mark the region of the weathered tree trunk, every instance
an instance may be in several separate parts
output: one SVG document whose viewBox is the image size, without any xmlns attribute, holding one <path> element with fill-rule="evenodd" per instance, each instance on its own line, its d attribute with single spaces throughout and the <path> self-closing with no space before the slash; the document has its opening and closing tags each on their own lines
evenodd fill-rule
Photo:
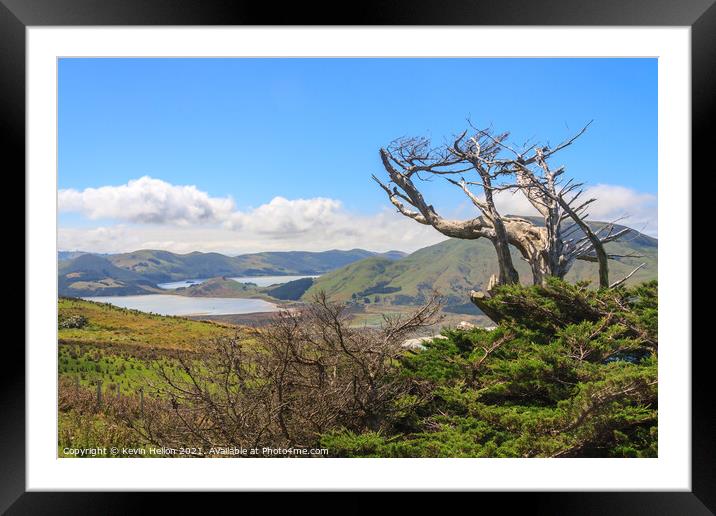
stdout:
<svg viewBox="0 0 716 516">
<path fill-rule="evenodd" d="M 547 233 L 547 229 L 543 227 L 538 227 L 525 219 L 513 218 L 505 221 L 509 231 L 509 242 L 519 251 L 523 258 L 530 266 L 532 274 L 533 284 L 538 285 L 544 284 L 548 276 L 563 277 L 562 268 L 558 267 L 551 258 L 552 252 L 549 246 L 550 242 Z"/>
<path fill-rule="evenodd" d="M 490 299 L 489 294 L 483 291 L 470 291 L 470 298 L 473 304 L 474 304 L 488 317 L 495 323 L 498 324 L 504 317 L 497 311 L 491 308 L 487 302 Z"/>
<path fill-rule="evenodd" d="M 498 265 L 498 273 L 497 284 L 514 284 L 519 283 L 519 275 L 513 263 L 506 230 L 501 220 L 497 219 L 493 222 L 496 235 L 492 242 L 497 255 Z"/>
<path fill-rule="evenodd" d="M 554 250 L 549 248 L 538 251 L 534 256 L 529 259 L 533 276 L 533 285 L 545 285 L 548 278 L 553 277 L 563 279 L 567 271 L 560 263 L 559 258 L 555 256 Z"/>
<path fill-rule="evenodd" d="M 594 247 L 598 262 L 599 282 L 600 288 L 609 288 L 610 284 L 609 283 L 608 260 L 607 254 L 601 242 L 597 243 Z"/>
<path fill-rule="evenodd" d="M 544 269 L 541 263 L 535 262 L 530 262 L 531 267 L 533 279 L 533 285 L 544 285 L 546 281 L 547 276 L 549 276 L 549 271 Z"/>
</svg>

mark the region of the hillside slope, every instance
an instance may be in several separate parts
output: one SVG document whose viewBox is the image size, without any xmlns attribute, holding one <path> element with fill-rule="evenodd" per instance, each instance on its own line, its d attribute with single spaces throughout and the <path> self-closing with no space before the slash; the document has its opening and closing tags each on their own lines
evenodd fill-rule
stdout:
<svg viewBox="0 0 716 516">
<path fill-rule="evenodd" d="M 152 281 L 138 273 L 117 267 L 108 260 L 99 256 L 88 254 L 83 254 L 69 261 L 61 262 L 58 271 L 58 287 L 60 296 L 74 297 L 146 294 L 159 291 Z"/>
<path fill-rule="evenodd" d="M 240 329 L 231 325 L 191 320 L 187 318 L 157 315 L 113 306 L 108 304 L 75 299 L 59 298 L 58 303 L 58 317 L 60 325 L 58 336 L 59 344 L 79 344 L 104 347 L 124 345 L 149 349 L 198 350 L 211 338 L 234 336 Z M 73 318 L 82 317 L 85 323 L 79 327 L 65 327 L 61 322 Z"/>
<path fill-rule="evenodd" d="M 321 252 L 294 251 L 290 252 L 267 252 L 248 254 L 232 257 L 216 253 L 207 253 L 195 252 L 187 254 L 177 254 L 166 251 L 142 250 L 122 254 L 110 255 L 106 258 L 114 265 L 120 268 L 137 273 L 158 283 L 194 278 L 207 278 L 225 276 L 293 275 L 314 274 L 321 274 L 378 254 L 362 249 L 332 250 Z M 405 254 L 397 251 L 391 251 L 383 254 L 392 259 L 401 258 Z"/>
<path fill-rule="evenodd" d="M 185 287 L 180 287 L 170 291 L 171 294 L 192 297 L 207 297 L 240 298 L 264 297 L 261 290 L 255 284 L 247 283 L 241 283 L 225 277 L 220 277 L 216 278 L 211 278 L 201 283 Z"/>
<path fill-rule="evenodd" d="M 321 276 L 302 298 L 307 299 L 317 291 L 323 290 L 335 301 L 365 300 L 390 304 L 413 304 L 421 302 L 433 289 L 447 297 L 449 306 L 466 305 L 469 291 L 486 287 L 490 277 L 497 269 L 495 253 L 491 243 L 484 239 L 472 241 L 468 240 L 448 239 L 438 244 L 421 249 L 395 262 L 379 258 L 369 258 Z M 608 244 L 607 251 L 616 254 L 641 254 L 643 258 L 624 258 L 610 261 L 610 274 L 613 279 L 622 278 L 641 262 L 648 264 L 628 281 L 632 284 L 657 277 L 657 240 L 632 230 L 622 241 Z M 595 282 L 597 278 L 597 267 L 594 263 L 578 261 L 566 277 L 568 281 L 587 280 Z M 523 283 L 529 284 L 532 280 L 528 264 L 513 250 L 514 262 Z"/>
</svg>

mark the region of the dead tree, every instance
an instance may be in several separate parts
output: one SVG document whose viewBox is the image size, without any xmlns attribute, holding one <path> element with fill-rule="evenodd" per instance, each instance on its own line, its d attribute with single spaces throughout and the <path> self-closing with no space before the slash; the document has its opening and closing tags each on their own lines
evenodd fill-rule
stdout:
<svg viewBox="0 0 716 516">
<path fill-rule="evenodd" d="M 455 142 L 454 147 L 431 148 L 429 140 L 422 138 L 399 139 L 380 151 L 381 161 L 395 187 L 391 188 L 373 174 L 373 179 L 383 188 L 392 204 L 404 215 L 422 224 L 431 226 L 446 236 L 462 239 L 488 238 L 496 249 L 498 265 L 498 276 L 493 280 L 493 284 L 517 283 L 519 278 L 509 251 L 510 237 L 519 231 L 514 226 L 522 223 L 500 214 L 494 202 L 491 182 L 492 170 L 476 158 L 476 151 L 492 157 L 500 150 L 499 145 L 484 138 L 473 139 L 473 148 L 460 145 L 465 133 Z M 427 203 L 414 182 L 414 178 L 422 179 L 421 174 L 440 175 L 464 174 L 473 171 L 477 173 L 483 188 L 483 198 L 478 197 L 469 188 L 467 182 L 446 178 L 462 189 L 481 213 L 478 217 L 463 221 L 446 219 L 437 212 L 433 205 Z"/>
<path fill-rule="evenodd" d="M 442 300 L 434 296 L 423 306 L 408 316 L 386 317 L 381 328 L 358 328 L 348 325 L 346 306 L 329 302 L 323 292 L 301 311 L 280 311 L 270 324 L 251 333 L 251 341 L 241 337 L 215 339 L 204 353 L 178 358 L 178 367 L 157 366 L 157 379 L 148 386 L 156 395 L 141 417 L 137 408 L 124 414 L 123 421 L 146 442 L 172 448 L 201 448 L 200 454 L 212 455 L 211 448 L 228 447 L 256 448 L 271 447 L 308 449 L 318 447 L 321 435 L 331 430 L 348 429 L 359 433 L 368 430 L 379 431 L 394 411 L 394 400 L 415 386 L 392 367 L 405 351 L 401 346 L 404 340 L 441 321 Z"/>
<path fill-rule="evenodd" d="M 588 214 L 586 210 L 597 198 L 582 199 L 584 183 L 576 183 L 571 179 L 562 185 L 560 179 L 566 170 L 563 166 L 553 170 L 548 163 L 549 157 L 571 143 L 587 130 L 588 124 L 577 135 L 559 145 L 553 150 L 548 147 L 534 146 L 531 154 L 527 156 L 507 146 L 503 147 L 513 154 L 514 158 L 500 160 L 497 166 L 503 167 L 504 173 L 512 173 L 517 179 L 516 187 L 522 191 L 533 206 L 543 216 L 546 244 L 541 259 L 546 262 L 546 266 L 533 267 L 533 273 L 563 278 L 572 266 L 575 260 L 584 260 L 598 263 L 599 288 L 610 288 L 609 277 L 608 260 L 624 257 L 640 257 L 636 254 L 624 255 L 607 254 L 604 244 L 617 240 L 631 231 L 627 227 L 617 231 L 615 222 L 606 223 L 595 232 L 587 222 Z M 641 264 L 629 276 L 645 265 Z M 571 222 L 564 227 L 565 220 Z"/>
<path fill-rule="evenodd" d="M 472 127 L 473 133 L 463 132 L 451 143 L 435 147 L 425 138 L 399 139 L 380 151 L 381 161 L 390 179 L 388 184 L 373 176 L 400 213 L 422 224 L 431 226 L 446 236 L 462 239 L 486 238 L 491 241 L 497 254 L 498 274 L 492 278 L 486 292 L 471 292 L 471 300 L 484 311 L 484 300 L 495 285 L 519 282 L 510 252 L 510 246 L 514 247 L 530 266 L 534 284 L 544 284 L 549 276 L 563 278 L 577 259 L 598 262 L 600 269 L 600 287 L 609 287 L 607 260 L 610 256 L 604 251 L 604 244 L 623 236 L 629 229 L 614 232 L 615 224 L 611 222 L 596 232 L 585 222 L 588 215 L 585 210 L 595 199 L 580 203 L 579 198 L 583 192 L 581 183 L 568 182 L 562 186 L 560 179 L 565 168 L 551 169 L 547 161 L 557 153 L 570 145 L 586 131 L 588 124 L 575 135 L 552 148 L 537 145 L 525 146 L 518 150 L 507 144 L 508 133 L 495 134 L 488 129 L 479 130 Z M 428 180 L 442 175 L 466 195 L 479 212 L 477 217 L 466 220 L 451 220 L 443 218 L 424 197 L 414 180 Z M 495 194 L 503 191 L 521 192 L 541 216 L 543 223 L 539 224 L 520 216 L 500 214 L 495 204 Z"/>
</svg>

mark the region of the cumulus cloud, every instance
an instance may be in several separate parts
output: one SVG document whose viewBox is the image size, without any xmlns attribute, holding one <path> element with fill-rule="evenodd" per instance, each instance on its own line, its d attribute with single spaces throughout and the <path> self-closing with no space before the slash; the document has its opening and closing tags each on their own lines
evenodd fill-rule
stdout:
<svg viewBox="0 0 716 516">
<path fill-rule="evenodd" d="M 331 249 L 344 249 L 361 248 L 380 252 L 397 249 L 409 252 L 442 241 L 445 237 L 433 229 L 416 223 L 387 209 L 374 215 L 358 216 L 340 212 L 328 223 L 316 225 L 301 232 L 290 231 L 283 233 L 248 230 L 244 228 L 239 230 L 219 226 L 201 227 L 197 226 L 141 225 L 120 225 L 91 228 L 60 228 L 58 237 L 60 250 L 80 250 L 105 253 L 127 252 L 139 249 L 160 249 L 184 254 L 192 251 L 217 252 L 232 255 L 263 251 L 287 251 L 291 250 L 320 251 Z M 260 223 L 251 220 L 252 225 Z"/>
<path fill-rule="evenodd" d="M 89 188 L 79 191 L 72 189 L 59 190 L 59 208 L 61 212 L 78 212 L 92 220 L 107 219 L 138 224 L 197 225 L 222 224 L 226 229 L 244 230 L 267 234 L 302 233 L 322 225 L 330 225 L 334 216 L 341 210 L 341 202 L 327 198 L 298 199 L 292 200 L 277 196 L 268 203 L 244 212 L 237 210 L 234 201 L 229 197 L 213 197 L 191 185 L 173 185 L 165 181 L 145 176 L 131 181 L 124 185 Z"/>
<path fill-rule="evenodd" d="M 266 250 L 313 250 L 363 248 L 379 251 L 397 249 L 414 250 L 446 238 L 431 228 L 419 225 L 387 209 L 372 215 L 356 215 L 345 210 L 340 201 L 331 198 L 289 199 L 278 196 L 255 208 L 238 210 L 231 198 L 215 198 L 193 186 L 178 186 L 146 176 L 121 185 L 80 190 L 68 189 L 59 191 L 59 206 L 61 212 L 77 212 L 92 220 L 111 220 L 113 224 L 96 227 L 62 227 L 59 232 L 60 249 L 115 253 L 145 248 L 162 249 L 178 252 L 209 251 L 236 254 Z"/>
<path fill-rule="evenodd" d="M 136 223 L 185 225 L 221 222 L 227 219 L 235 209 L 234 201 L 229 198 L 210 197 L 207 193 L 199 190 L 194 186 L 177 186 L 161 180 L 145 176 L 118 186 L 105 186 L 98 188 L 87 188 L 81 191 L 73 189 L 63 189 L 57 194 L 60 212 L 79 212 L 91 219 L 111 219 Z"/>
<path fill-rule="evenodd" d="M 658 232 L 658 202 L 657 195 L 639 192 L 622 186 L 599 184 L 587 188 L 583 196 L 598 199 L 589 208 L 591 219 L 605 221 L 620 219 L 621 223 L 648 234 L 656 236 Z"/>
<path fill-rule="evenodd" d="M 232 229 L 242 229 L 260 234 L 279 235 L 302 233 L 322 227 L 330 227 L 341 210 L 341 203 L 337 200 L 326 198 L 318 198 L 289 200 L 281 196 L 273 198 L 270 202 L 248 212 L 235 212 L 226 222 L 225 227 Z"/>
<path fill-rule="evenodd" d="M 61 228 L 59 232 L 60 249 L 115 253 L 145 248 L 170 250 L 175 252 L 210 251 L 233 254 L 273 250 L 318 250 L 362 248 L 377 251 L 397 249 L 409 252 L 445 239 L 439 232 L 404 217 L 387 207 L 375 214 L 360 215 L 347 211 L 338 200 L 329 198 L 291 199 L 277 197 L 253 209 L 237 210 L 231 198 L 214 198 L 192 186 L 175 186 L 160 180 L 144 177 L 120 186 L 81 190 L 64 190 L 60 191 L 60 210 L 80 212 L 90 219 L 115 219 L 115 224 L 92 228 Z M 622 223 L 656 236 L 657 224 L 657 205 L 656 196 L 613 185 L 595 185 L 583 194 L 598 198 L 591 211 L 591 219 L 608 221 L 627 215 Z M 537 213 L 523 195 L 501 192 L 497 198 L 498 208 L 505 214 L 532 215 Z M 464 218 L 475 216 L 474 209 L 458 200 L 454 210 L 445 212 L 445 216 Z"/>
<path fill-rule="evenodd" d="M 623 186 L 603 184 L 598 184 L 585 188 L 584 192 L 580 198 L 587 199 L 593 198 L 598 199 L 588 207 L 589 219 L 607 222 L 619 219 L 620 223 L 656 237 L 658 231 L 657 218 L 657 195 L 639 192 Z M 496 203 L 499 211 L 504 214 L 511 214 L 524 216 L 539 215 L 536 210 L 522 193 L 516 192 L 503 191 L 496 194 Z"/>
</svg>

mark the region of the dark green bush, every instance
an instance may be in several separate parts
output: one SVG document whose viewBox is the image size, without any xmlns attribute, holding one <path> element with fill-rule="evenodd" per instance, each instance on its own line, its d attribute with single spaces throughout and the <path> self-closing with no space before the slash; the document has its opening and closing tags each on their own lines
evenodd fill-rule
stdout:
<svg viewBox="0 0 716 516">
<path fill-rule="evenodd" d="M 572 285 L 553 279 L 545 286 L 503 286 L 488 303 L 504 317 L 496 330 L 444 331 L 445 339 L 433 339 L 422 352 L 406 354 L 398 366 L 402 375 L 414 383 L 415 397 L 396 400 L 398 415 L 385 422 L 379 432 L 362 433 L 339 431 L 325 433 L 321 442 L 336 456 L 425 457 L 655 457 L 657 453 L 657 316 L 658 302 L 656 281 L 628 288 L 593 290 L 582 284 Z"/>
</svg>

